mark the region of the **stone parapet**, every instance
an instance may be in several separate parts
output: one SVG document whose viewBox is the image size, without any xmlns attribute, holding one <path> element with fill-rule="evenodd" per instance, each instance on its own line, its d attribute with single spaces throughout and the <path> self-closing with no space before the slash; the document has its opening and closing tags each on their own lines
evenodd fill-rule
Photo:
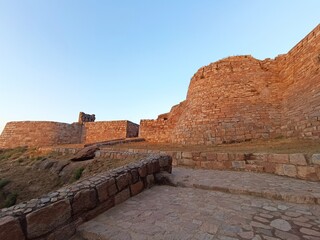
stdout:
<svg viewBox="0 0 320 240">
<path fill-rule="evenodd" d="M 83 222 L 88 220 L 107 210 L 131 197 L 152 186 L 155 178 L 155 174 L 164 171 L 171 172 L 172 166 L 172 157 L 156 154 L 151 154 L 140 161 L 106 172 L 79 181 L 43 196 L 8 208 L 2 209 L 0 213 L 0 240 L 44 239 L 61 240 L 67 239 L 74 234 L 76 227 Z"/>
</svg>

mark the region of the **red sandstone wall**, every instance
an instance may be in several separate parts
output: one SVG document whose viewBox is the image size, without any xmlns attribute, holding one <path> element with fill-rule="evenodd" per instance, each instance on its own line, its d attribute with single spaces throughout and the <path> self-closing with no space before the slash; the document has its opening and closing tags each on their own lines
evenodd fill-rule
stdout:
<svg viewBox="0 0 320 240">
<path fill-rule="evenodd" d="M 294 136 L 316 138 L 320 138 L 320 24 L 309 34 L 287 54 L 278 57 L 274 60 L 268 59 L 260 61 L 249 56 L 230 57 L 211 64 L 200 69 L 192 78 L 185 103 L 179 109 L 179 113 L 173 121 L 171 118 L 173 112 L 163 115 L 166 119 L 146 120 L 141 121 L 140 136 L 154 142 L 173 142 L 187 144 L 210 144 L 239 141 L 261 138 L 273 138 L 279 136 Z"/>
<path fill-rule="evenodd" d="M 80 143 L 81 135 L 81 125 L 77 124 L 70 124 L 54 122 L 36 121 L 25 121 L 23 122 L 11 122 L 7 123 L 0 137 L 0 148 L 8 148 L 20 146 L 47 146 L 59 144 L 69 144 Z"/>
<path fill-rule="evenodd" d="M 287 88 L 283 95 L 283 108 L 282 129 L 283 135 L 289 137 L 293 136 L 307 138 L 320 139 L 320 25 L 319 25 L 310 33 L 285 55 L 281 56 L 278 60 L 281 68 L 280 77 L 287 87 Z"/>
<path fill-rule="evenodd" d="M 125 138 L 129 135 L 132 136 L 135 131 L 137 131 L 137 127 L 136 125 L 135 127 L 133 123 L 128 124 L 128 121 L 103 121 L 99 122 L 88 122 L 84 123 L 84 127 L 82 139 L 84 143 L 91 143 L 105 141 L 114 139 Z M 127 133 L 128 125 L 130 125 L 130 134 L 128 131 Z"/>
<path fill-rule="evenodd" d="M 259 61 L 250 56 L 239 56 L 224 59 L 200 69 L 193 77 L 190 84 L 186 101 L 186 106 L 176 126 L 173 131 L 173 136 L 172 140 L 179 143 L 200 144 L 211 144 L 261 138 L 269 138 L 274 136 L 280 132 L 280 103 L 277 96 L 277 67 L 272 60 Z"/>
<path fill-rule="evenodd" d="M 170 112 L 171 113 L 162 114 L 158 116 L 158 119 L 154 120 L 141 120 L 140 124 L 140 128 L 139 137 L 145 138 L 147 141 L 154 142 L 171 142 L 172 132 L 173 129 L 176 125 L 185 107 L 185 101 L 177 105 L 173 106 Z"/>
</svg>

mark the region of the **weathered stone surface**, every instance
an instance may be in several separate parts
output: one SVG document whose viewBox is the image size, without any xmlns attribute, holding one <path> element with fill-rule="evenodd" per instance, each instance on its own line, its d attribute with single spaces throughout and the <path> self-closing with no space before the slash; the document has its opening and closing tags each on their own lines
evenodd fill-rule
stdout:
<svg viewBox="0 0 320 240">
<path fill-rule="evenodd" d="M 192 152 L 182 152 L 182 158 L 186 158 L 191 159 L 193 158 Z"/>
<path fill-rule="evenodd" d="M 318 177 L 316 173 L 315 167 L 311 166 L 299 166 L 297 167 L 298 173 L 299 174 L 297 174 L 299 178 L 310 180 L 318 180 Z"/>
<path fill-rule="evenodd" d="M 292 177 L 296 177 L 297 175 L 297 171 L 296 166 L 287 164 L 283 164 L 283 174 L 286 176 Z"/>
<path fill-rule="evenodd" d="M 308 235 L 320 237 L 320 231 L 316 231 L 311 229 L 305 228 L 304 227 L 300 229 L 300 233 L 301 232 Z"/>
<path fill-rule="evenodd" d="M 289 159 L 288 154 L 269 154 L 268 156 L 268 160 L 271 162 L 278 163 L 278 164 L 283 163 L 289 163 Z"/>
<path fill-rule="evenodd" d="M 146 181 L 146 188 L 151 188 L 154 184 L 154 175 L 152 174 L 148 175 L 147 174 Z"/>
<path fill-rule="evenodd" d="M 28 238 L 35 238 L 45 234 L 66 223 L 71 217 L 71 208 L 69 200 L 65 199 L 49 205 L 45 207 L 32 212 L 26 216 L 27 228 Z"/>
<path fill-rule="evenodd" d="M 68 239 L 73 236 L 76 230 L 76 227 L 74 223 L 70 223 L 55 230 L 55 232 L 51 233 L 47 238 L 47 240 L 64 240 Z"/>
<path fill-rule="evenodd" d="M 291 225 L 290 224 L 290 223 L 285 220 L 281 219 L 277 219 L 273 220 L 270 224 L 270 226 L 280 230 L 282 231 L 286 231 L 286 232 L 292 229 Z"/>
<path fill-rule="evenodd" d="M 109 196 L 108 191 L 108 182 L 106 182 L 108 181 L 104 182 L 96 186 L 97 191 L 98 195 L 99 202 L 103 202 L 107 200 Z"/>
<path fill-rule="evenodd" d="M 96 195 L 96 191 L 93 189 L 84 189 L 86 190 L 82 190 L 76 194 L 73 200 L 72 205 L 73 213 L 74 215 L 80 213 L 84 212 L 91 209 L 95 207 L 97 202 Z"/>
<path fill-rule="evenodd" d="M 23 233 L 18 219 L 15 218 L 10 216 L 6 216 L 8 217 L 0 218 L 0 239 L 3 240 L 24 240 L 25 238 L 24 234 Z"/>
<path fill-rule="evenodd" d="M 131 194 L 132 196 L 136 195 L 142 191 L 143 191 L 144 185 L 142 181 L 138 181 L 137 183 L 130 185 Z"/>
<path fill-rule="evenodd" d="M 138 170 L 140 177 L 145 177 L 147 174 L 147 167 L 148 166 L 144 165 L 140 167 L 139 166 Z"/>
<path fill-rule="evenodd" d="M 320 165 L 320 154 L 313 154 L 311 160 L 312 163 L 316 165 Z"/>
<path fill-rule="evenodd" d="M 108 195 L 110 196 L 114 196 L 118 191 L 117 187 L 115 183 L 111 184 L 108 188 Z"/>
<path fill-rule="evenodd" d="M 124 173 L 126 174 L 122 174 L 116 178 L 116 184 L 119 191 L 121 191 L 128 186 L 130 182 L 129 181 L 128 173 Z"/>
<path fill-rule="evenodd" d="M 73 156 L 70 160 L 73 161 L 82 161 L 92 159 L 95 157 L 95 152 L 100 149 L 99 148 L 97 145 L 91 145 L 93 146 L 89 146 L 82 149 Z"/>
<path fill-rule="evenodd" d="M 289 160 L 291 164 L 296 165 L 307 165 L 307 162 L 305 157 L 304 154 L 296 153 L 298 154 L 290 154 L 289 156 Z"/>
<path fill-rule="evenodd" d="M 236 169 L 241 169 L 245 168 L 246 162 L 244 161 L 232 161 L 232 167 Z"/>
<path fill-rule="evenodd" d="M 117 205 L 125 201 L 129 198 L 130 198 L 130 192 L 129 188 L 127 188 L 118 193 L 115 197 L 115 205 Z"/>
</svg>

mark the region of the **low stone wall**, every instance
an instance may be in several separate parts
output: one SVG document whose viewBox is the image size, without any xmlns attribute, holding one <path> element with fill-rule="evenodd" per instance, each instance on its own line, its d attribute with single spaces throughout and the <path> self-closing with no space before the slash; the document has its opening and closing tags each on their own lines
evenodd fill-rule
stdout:
<svg viewBox="0 0 320 240">
<path fill-rule="evenodd" d="M 185 166 L 195 168 L 222 170 L 250 171 L 255 172 L 262 172 L 313 181 L 320 181 L 320 154 L 306 155 L 301 153 L 289 154 L 263 153 L 227 153 L 205 152 L 169 151 L 152 150 L 142 149 L 127 149 L 123 151 L 142 154 L 143 153 L 163 154 L 171 156 L 173 160 L 172 166 Z"/>
<path fill-rule="evenodd" d="M 41 198 L 31 200 L 0 211 L 0 240 L 7 240 L 34 239 L 63 240 L 67 239 L 73 235 L 77 226 L 83 222 L 90 219 L 135 195 L 147 188 L 151 187 L 154 182 L 155 175 L 161 171 L 171 172 L 172 168 L 172 160 L 170 156 L 156 155 L 150 155 L 139 162 L 129 164 L 129 165 L 82 180 L 41 197 Z"/>
</svg>

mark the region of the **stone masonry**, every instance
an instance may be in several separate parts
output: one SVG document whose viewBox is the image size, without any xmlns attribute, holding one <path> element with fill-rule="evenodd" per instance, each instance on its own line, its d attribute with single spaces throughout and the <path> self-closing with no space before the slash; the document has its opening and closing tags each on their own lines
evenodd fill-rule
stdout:
<svg viewBox="0 0 320 240">
<path fill-rule="evenodd" d="M 191 79 L 186 100 L 172 108 L 169 113 L 160 115 L 157 120 L 142 120 L 140 124 L 140 136 L 152 142 L 169 142 L 187 144 L 209 144 L 230 143 L 262 138 L 266 139 L 280 137 L 294 137 L 320 139 L 320 25 L 319 25 L 286 54 L 280 55 L 274 59 L 258 60 L 249 55 L 229 57 L 208 65 L 199 69 Z"/>
</svg>

